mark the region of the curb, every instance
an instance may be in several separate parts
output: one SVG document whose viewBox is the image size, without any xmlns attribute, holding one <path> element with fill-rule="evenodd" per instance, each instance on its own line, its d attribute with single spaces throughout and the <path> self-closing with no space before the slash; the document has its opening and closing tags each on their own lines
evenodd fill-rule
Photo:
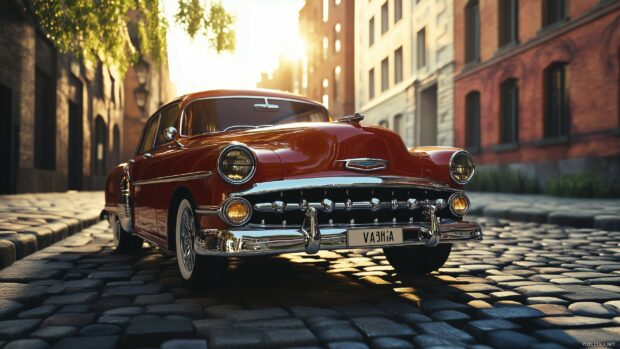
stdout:
<svg viewBox="0 0 620 349">
<path fill-rule="evenodd" d="M 468 215 L 480 216 L 501 219 L 505 219 L 536 223 L 545 223 L 580 228 L 589 228 L 613 231 L 620 231 L 620 215 L 600 214 L 590 211 L 552 211 L 543 209 L 539 209 L 517 204 L 511 206 L 499 204 L 483 206 L 484 205 L 472 206 Z"/>
<path fill-rule="evenodd" d="M 21 259 L 33 253 L 80 231 L 100 221 L 99 214 L 86 214 L 79 218 L 69 218 L 59 217 L 59 219 L 40 226 L 35 226 L 13 231 L 0 231 L 0 269 L 8 266 L 12 264 L 17 260 Z"/>
</svg>

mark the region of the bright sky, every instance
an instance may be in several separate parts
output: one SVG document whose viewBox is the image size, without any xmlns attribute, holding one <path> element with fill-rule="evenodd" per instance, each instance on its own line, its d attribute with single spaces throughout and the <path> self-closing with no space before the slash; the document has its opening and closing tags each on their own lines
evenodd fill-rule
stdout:
<svg viewBox="0 0 620 349">
<path fill-rule="evenodd" d="M 170 74 L 178 95 L 203 90 L 221 88 L 253 88 L 260 79 L 260 72 L 270 72 L 277 68 L 280 53 L 293 58 L 299 57 L 304 49 L 298 34 L 298 14 L 305 0 L 223 0 L 222 2 L 227 11 L 235 16 L 236 46 L 235 52 L 218 54 L 213 50 L 208 48 L 208 42 L 206 38 L 197 35 L 193 41 L 174 21 L 178 0 L 165 0 L 165 10 L 169 23 L 168 37 L 167 35 Z"/>
</svg>

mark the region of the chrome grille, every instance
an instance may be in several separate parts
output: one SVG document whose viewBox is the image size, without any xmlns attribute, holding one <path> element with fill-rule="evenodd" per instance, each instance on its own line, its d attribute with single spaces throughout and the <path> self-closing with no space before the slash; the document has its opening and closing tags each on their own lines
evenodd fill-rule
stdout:
<svg viewBox="0 0 620 349">
<path fill-rule="evenodd" d="M 456 219 L 447 207 L 447 202 L 452 191 L 410 188 L 340 188 L 296 190 L 289 190 L 244 196 L 252 205 L 254 210 L 250 223 L 263 225 L 300 226 L 304 218 L 304 212 L 307 207 L 314 207 L 318 212 L 319 225 L 354 224 L 393 223 L 401 224 L 422 221 L 423 206 L 430 204 L 438 207 L 438 217 Z"/>
</svg>

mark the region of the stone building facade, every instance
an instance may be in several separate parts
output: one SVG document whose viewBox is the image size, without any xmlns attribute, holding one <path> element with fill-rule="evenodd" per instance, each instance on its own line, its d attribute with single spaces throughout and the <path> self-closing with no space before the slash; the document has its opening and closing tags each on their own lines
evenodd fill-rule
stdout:
<svg viewBox="0 0 620 349">
<path fill-rule="evenodd" d="M 414 1 L 392 0 L 371 0 L 356 2 L 355 15 L 356 36 L 355 41 L 355 99 L 356 109 L 365 115 L 365 122 L 380 125 L 398 132 L 408 146 L 421 145 L 453 145 L 453 87 L 452 78 L 454 61 L 453 44 L 453 0 L 424 0 Z"/>
<path fill-rule="evenodd" d="M 515 168 L 536 177 L 543 186 L 546 178 L 559 174 L 590 171 L 612 178 L 620 176 L 620 30 L 620 3 L 616 1 L 583 0 L 577 1 L 497 1 L 471 0 L 455 2 L 455 60 L 456 64 L 455 89 L 455 145 L 467 147 L 474 153 L 480 167 L 497 168 L 504 167 Z"/>
</svg>

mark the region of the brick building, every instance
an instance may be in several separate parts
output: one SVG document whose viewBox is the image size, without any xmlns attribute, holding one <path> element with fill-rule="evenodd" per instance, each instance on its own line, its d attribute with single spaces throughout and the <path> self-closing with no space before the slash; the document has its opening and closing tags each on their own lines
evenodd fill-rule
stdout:
<svg viewBox="0 0 620 349">
<path fill-rule="evenodd" d="M 0 193 L 6 193 L 101 189 L 108 170 L 122 159 L 122 146 L 124 130 L 124 104 L 134 98 L 133 94 L 127 95 L 123 90 L 123 77 L 114 69 L 103 64 L 87 64 L 69 55 L 60 53 L 40 30 L 26 12 L 20 0 L 0 1 L 0 67 L 0 158 L 4 170 L 0 178 Z"/>
<path fill-rule="evenodd" d="M 352 0 L 306 0 L 304 7 L 300 10 L 299 17 L 300 34 L 307 44 L 307 55 L 298 67 L 294 91 L 305 95 L 312 99 L 319 101 L 328 107 L 331 115 L 335 117 L 352 114 L 355 107 L 354 98 L 354 9 L 356 2 Z"/>
<path fill-rule="evenodd" d="M 620 177 L 620 112 L 619 108 L 620 14 L 620 2 L 601 0 L 568 1 L 564 0 L 473 0 L 465 1 L 455 0 L 455 145 L 466 147 L 476 154 L 477 162 L 484 168 L 496 168 L 505 166 L 518 169 L 539 179 L 542 185 L 548 176 L 564 173 L 591 171 L 616 178 Z"/>
</svg>

